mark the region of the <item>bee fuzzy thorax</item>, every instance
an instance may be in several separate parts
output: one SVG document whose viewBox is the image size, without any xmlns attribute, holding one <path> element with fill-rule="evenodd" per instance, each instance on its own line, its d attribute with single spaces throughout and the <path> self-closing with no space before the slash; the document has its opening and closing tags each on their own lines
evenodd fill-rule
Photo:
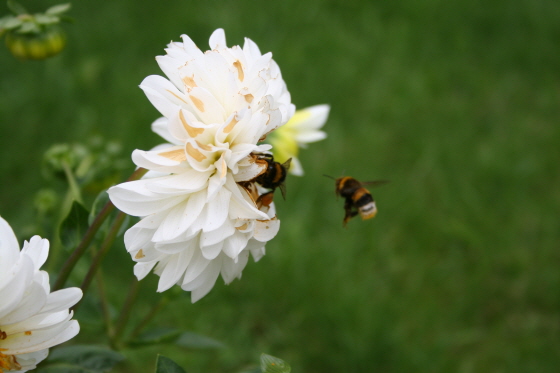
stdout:
<svg viewBox="0 0 560 373">
<path fill-rule="evenodd" d="M 286 178 L 291 162 L 291 158 L 282 164 L 278 162 L 276 162 L 271 154 L 265 154 L 257 156 L 260 162 L 266 162 L 266 171 L 261 174 L 251 181 L 259 184 L 263 187 L 269 189 L 273 191 L 277 188 L 280 188 L 283 196 L 285 199 L 285 187 L 284 182 Z"/>
</svg>

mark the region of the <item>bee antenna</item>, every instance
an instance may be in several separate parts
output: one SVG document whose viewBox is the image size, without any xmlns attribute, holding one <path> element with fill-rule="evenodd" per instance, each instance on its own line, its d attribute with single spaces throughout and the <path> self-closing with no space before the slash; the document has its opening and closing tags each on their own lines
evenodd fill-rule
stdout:
<svg viewBox="0 0 560 373">
<path fill-rule="evenodd" d="M 324 174 L 322 175 L 331 179 L 336 180 L 334 177 Z"/>
</svg>

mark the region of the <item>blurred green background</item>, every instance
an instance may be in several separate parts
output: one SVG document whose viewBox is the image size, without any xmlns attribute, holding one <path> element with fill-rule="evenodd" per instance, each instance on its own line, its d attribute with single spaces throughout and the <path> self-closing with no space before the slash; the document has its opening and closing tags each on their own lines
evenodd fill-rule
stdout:
<svg viewBox="0 0 560 373">
<path fill-rule="evenodd" d="M 0 47 L 0 214 L 10 222 L 21 240 L 33 235 L 33 197 L 40 188 L 53 184 L 41 175 L 41 156 L 52 143 L 86 141 L 94 136 L 122 142 L 124 158 L 135 148 L 148 149 L 162 141 L 150 131 L 150 123 L 159 116 L 137 85 L 149 74 L 162 74 L 154 59 L 170 41 L 186 33 L 204 50 L 213 29 L 224 27 L 229 45 L 242 44 L 245 35 L 255 41 L 263 52 L 273 51 L 297 108 L 329 102 L 333 110 L 325 127 L 329 138 L 302 151 L 301 158 L 306 173 L 303 178 L 289 177 L 287 201 L 276 199 L 282 230 L 267 246 L 267 255 L 258 263 L 249 262 L 242 279 L 226 287 L 220 278 L 210 294 L 192 306 L 187 295 L 172 301 L 152 325 L 180 327 L 221 341 L 228 347 L 214 352 L 165 347 L 126 351 L 129 365 L 121 365 L 118 371 L 151 372 L 157 351 L 179 362 L 189 372 L 236 372 L 257 361 L 261 351 L 286 359 L 296 372 L 554 372 L 560 367 L 560 124 L 560 2 L 552 0 L 251 1 L 114 1 L 74 3 L 70 14 L 77 22 L 65 26 L 70 41 L 64 53 L 44 62 L 20 62 Z M 335 199 L 333 182 L 321 175 L 340 176 L 344 173 L 362 180 L 388 179 L 392 182 L 373 191 L 380 212 L 374 220 L 353 219 L 344 230 L 342 200 Z M 109 292 L 118 310 L 131 278 L 133 264 L 120 243 L 102 269 L 110 280 Z M 132 317 L 140 318 L 159 297 L 155 292 L 157 277 L 151 274 L 144 282 Z M 98 325 L 86 322 L 91 309 L 83 308 L 82 334 L 76 342 L 90 342 Z M 40 11 L 58 1 L 21 1 L 33 11 Z M 1 15 L 7 13 L 6 4 L 0 4 Z"/>
</svg>

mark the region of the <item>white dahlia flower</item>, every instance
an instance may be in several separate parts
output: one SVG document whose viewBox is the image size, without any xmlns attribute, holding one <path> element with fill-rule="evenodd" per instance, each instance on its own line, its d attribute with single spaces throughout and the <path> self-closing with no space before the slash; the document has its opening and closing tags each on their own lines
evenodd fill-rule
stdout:
<svg viewBox="0 0 560 373">
<path fill-rule="evenodd" d="M 130 215 L 142 217 L 141 221 L 125 233 L 125 246 L 136 263 L 134 271 L 139 280 L 152 270 L 160 276 L 158 291 L 164 291 L 177 284 L 190 293 L 193 303 L 209 292 L 220 274 L 226 283 L 240 277 L 251 253 L 256 261 L 264 255 L 264 245 L 278 233 L 279 224 L 270 195 L 261 199 L 262 188 L 256 186 L 253 179 L 267 170 L 267 162 L 259 156 L 272 147 L 266 144 L 258 144 L 272 131 L 287 122 L 295 110 L 277 64 L 272 59 L 271 53 L 262 54 L 255 43 L 247 38 L 243 47 L 227 48 L 223 29 L 218 29 L 210 37 L 210 51 L 202 52 L 187 35 L 182 35 L 182 42 L 169 43 L 166 56 L 158 56 L 156 60 L 168 79 L 158 76 L 149 76 L 140 84 L 149 100 L 165 116 L 153 122 L 152 129 L 170 143 L 148 151 L 135 150 L 132 155 L 135 165 L 152 171 L 144 179 L 113 186 L 108 192 L 112 202 L 121 210 Z"/>
<path fill-rule="evenodd" d="M 25 242 L 21 252 L 14 233 L 8 223 L 0 217 L 0 372 L 24 372 L 35 368 L 38 363 L 47 357 L 49 348 L 62 343 L 74 337 L 79 331 L 79 323 L 75 320 L 71 320 L 73 314 L 68 310 L 82 298 L 82 291 L 78 288 L 67 288 L 50 293 L 49 278 L 47 272 L 39 270 L 47 259 L 49 248 L 49 241 L 36 236 Z"/>
<path fill-rule="evenodd" d="M 282 163 L 291 158 L 291 166 L 289 172 L 297 176 L 302 176 L 304 172 L 301 163 L 297 157 L 300 148 L 306 148 L 308 143 L 319 141 L 326 138 L 326 133 L 320 130 L 325 123 L 328 117 L 330 109 L 329 105 L 323 104 L 309 107 L 296 111 L 290 120 L 267 138 L 267 142 L 273 146 L 273 154 L 276 161 Z"/>
</svg>

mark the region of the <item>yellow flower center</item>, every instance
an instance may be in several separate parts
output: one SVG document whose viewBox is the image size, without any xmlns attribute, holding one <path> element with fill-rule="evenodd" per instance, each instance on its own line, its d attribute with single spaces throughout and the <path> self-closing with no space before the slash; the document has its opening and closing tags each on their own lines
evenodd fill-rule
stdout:
<svg viewBox="0 0 560 373">
<path fill-rule="evenodd" d="M 21 366 L 17 361 L 17 359 L 15 355 L 6 355 L 1 352 L 0 353 L 0 373 L 4 373 L 4 371 L 14 371 L 21 370 Z M 1 351 L 6 349 L 0 349 L 0 351 Z"/>
</svg>

